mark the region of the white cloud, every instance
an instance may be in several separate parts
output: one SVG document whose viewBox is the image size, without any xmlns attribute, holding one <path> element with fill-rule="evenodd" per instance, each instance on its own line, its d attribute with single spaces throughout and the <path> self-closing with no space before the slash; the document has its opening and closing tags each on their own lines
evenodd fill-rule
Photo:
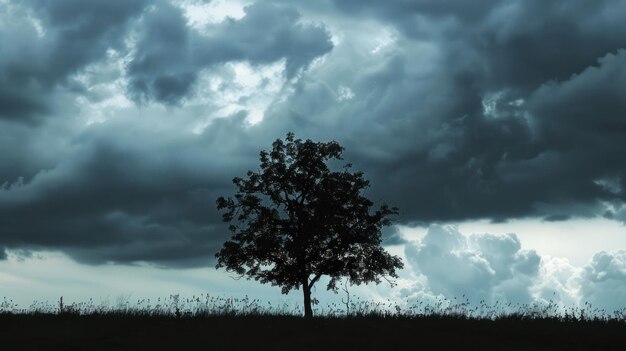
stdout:
<svg viewBox="0 0 626 351">
<path fill-rule="evenodd" d="M 540 262 L 540 258 L 535 251 L 523 250 L 517 237 L 513 234 L 500 235 L 486 234 L 475 234 L 467 237 L 460 233 L 456 227 L 432 225 L 422 240 L 409 243 L 406 248 L 407 259 L 416 272 L 426 277 L 428 281 L 428 288 L 435 294 L 441 294 L 450 298 L 466 295 L 473 302 L 484 300 L 492 302 L 502 299 L 526 304 L 532 300 L 529 284 L 537 276 Z"/>
<path fill-rule="evenodd" d="M 36 31 L 39 38 L 39 39 L 43 38 L 46 34 L 46 30 L 45 29 L 42 25 L 41 20 L 31 14 L 29 14 L 27 18 L 32 24 Z"/>
<path fill-rule="evenodd" d="M 572 219 L 564 221 L 549 222 L 538 219 L 510 220 L 506 222 L 470 221 L 460 223 L 458 227 L 461 233 L 479 233 L 483 232 L 498 233 L 515 232 L 524 248 L 536 250 L 541 257 L 567 258 L 573 266 L 583 267 L 595 253 L 602 251 L 609 251 L 621 248 L 626 248 L 626 231 L 624 225 L 616 221 L 604 218 L 592 218 L 590 219 Z M 406 235 L 411 238 L 420 238 L 415 234 L 411 234 L 417 230 L 404 227 Z"/>
<path fill-rule="evenodd" d="M 337 90 L 337 101 L 340 102 L 353 99 L 355 95 L 352 90 L 348 87 L 344 86 L 339 86 Z"/>
<path fill-rule="evenodd" d="M 610 313 L 614 310 L 626 308 L 626 250 L 619 250 L 612 252 L 606 252 L 602 251 L 594 255 L 592 259 L 583 267 L 582 271 L 576 280 L 580 287 L 580 299 L 585 302 L 590 303 L 595 307 L 605 309 Z"/>
<path fill-rule="evenodd" d="M 222 22 L 228 18 L 239 19 L 243 18 L 245 14 L 244 7 L 251 2 L 228 0 L 217 0 L 204 2 L 195 0 L 182 0 L 177 3 L 183 10 L 190 26 L 202 31 L 207 24 L 213 24 Z"/>
<path fill-rule="evenodd" d="M 550 301 L 562 304 L 564 306 L 574 306 L 579 304 L 578 287 L 573 278 L 581 271 L 581 268 L 573 266 L 568 259 L 564 258 L 547 256 L 542 256 L 542 263 L 540 269 L 540 277 L 532 288 L 535 299 L 540 302 L 549 303 Z"/>
<path fill-rule="evenodd" d="M 263 65 L 252 65 L 247 62 L 236 62 L 228 63 L 218 70 L 203 70 L 199 76 L 197 96 L 188 100 L 184 105 L 189 108 L 200 108 L 204 116 L 194 128 L 194 132 L 199 135 L 216 118 L 229 117 L 243 110 L 247 113 L 247 123 L 256 124 L 263 120 L 265 112 L 272 102 L 281 99 L 286 92 L 287 79 L 284 74 L 286 63 L 284 59 L 271 64 Z"/>
<path fill-rule="evenodd" d="M 413 283 L 405 284 L 398 295 L 403 298 L 434 300 L 443 297 L 450 299 L 465 297 L 473 304 L 483 299 L 487 304 L 503 303 L 524 304 L 528 305 L 554 303 L 562 308 L 577 307 L 611 313 L 615 310 L 626 308 L 626 251 L 598 252 L 584 265 L 577 267 L 571 264 L 567 258 L 539 255 L 535 250 L 524 250 L 516 234 L 495 235 L 491 234 L 463 234 L 454 226 L 432 225 L 422 237 L 407 244 L 405 253 L 414 279 Z"/>
<path fill-rule="evenodd" d="M 391 46 L 397 39 L 397 34 L 394 29 L 387 27 L 381 29 L 378 36 L 374 38 L 374 43 L 375 47 L 370 51 L 372 54 L 376 54 L 380 53 L 385 49 Z"/>
</svg>

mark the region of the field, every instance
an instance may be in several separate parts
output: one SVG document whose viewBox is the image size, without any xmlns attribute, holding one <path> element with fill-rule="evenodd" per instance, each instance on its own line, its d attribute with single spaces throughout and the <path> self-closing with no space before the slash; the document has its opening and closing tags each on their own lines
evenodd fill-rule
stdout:
<svg viewBox="0 0 626 351">
<path fill-rule="evenodd" d="M 448 317 L 408 318 L 355 317 L 351 318 L 317 318 L 306 320 L 296 317 L 263 316 L 186 318 L 166 317 L 50 315 L 2 315 L 0 319 L 0 335 L 3 350 L 246 350 L 250 349 L 261 350 L 379 350 L 446 349 L 481 350 L 489 349 L 520 350 L 626 350 L 626 326 L 622 323 L 613 322 L 573 321 L 567 322 L 548 319 L 526 320 L 504 319 L 495 321 L 464 319 Z"/>
<path fill-rule="evenodd" d="M 0 310 L 0 337 L 2 350 L 333 350 L 414 350 L 422 349 L 501 350 L 626 350 L 626 321 L 622 318 L 600 315 L 590 316 L 590 311 L 575 310 L 558 315 L 548 315 L 546 308 L 525 313 L 521 312 L 480 315 L 459 312 L 460 307 L 431 310 L 427 313 L 396 309 L 377 310 L 355 304 L 350 316 L 328 309 L 322 316 L 306 320 L 283 308 L 260 307 L 254 300 L 216 299 L 209 301 L 213 309 L 189 309 L 189 300 L 185 303 L 174 296 L 155 304 L 141 301 L 134 305 L 105 309 L 94 304 L 66 305 L 59 301 L 58 306 L 33 304 L 29 310 L 8 310 L 6 300 L 4 310 Z"/>
</svg>

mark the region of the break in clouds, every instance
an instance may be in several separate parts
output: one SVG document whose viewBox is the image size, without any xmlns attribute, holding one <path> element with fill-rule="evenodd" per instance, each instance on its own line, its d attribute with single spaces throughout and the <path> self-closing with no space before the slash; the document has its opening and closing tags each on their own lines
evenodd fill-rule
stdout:
<svg viewBox="0 0 626 351">
<path fill-rule="evenodd" d="M 446 298 L 458 298 L 460 303 L 467 299 L 471 306 L 479 306 L 482 300 L 490 307 L 498 303 L 507 303 L 525 305 L 556 303 L 562 307 L 587 304 L 611 312 L 622 309 L 626 300 L 626 251 L 598 252 L 583 267 L 575 267 L 566 259 L 539 255 L 533 250 L 523 249 L 516 234 L 476 234 L 466 235 L 453 226 L 432 225 L 422 239 L 406 243 L 405 252 L 409 266 L 401 284 L 399 297 L 413 301 L 434 302 Z"/>
<path fill-rule="evenodd" d="M 539 0 L 443 1 L 246 1 L 241 3 L 193 0 L 97 1 L 2 1 L 0 5 L 0 243 L 0 260 L 12 250 L 59 249 L 84 264 L 146 262 L 169 266 L 211 265 L 213 254 L 228 235 L 214 205 L 215 197 L 232 193 L 231 178 L 257 166 L 258 152 L 291 130 L 300 138 L 339 141 L 346 149 L 345 158 L 372 181 L 368 196 L 401 208 L 400 224 L 410 225 L 479 219 L 498 221 L 537 217 L 548 221 L 598 217 L 625 221 L 626 153 L 626 41 L 625 2 L 614 0 L 551 2 Z M 543 296 L 538 280 L 552 264 L 531 251 L 523 251 L 516 236 L 472 236 L 465 240 L 450 230 L 432 229 L 421 244 L 406 243 L 406 258 L 435 294 L 458 294 L 469 281 L 482 283 L 471 294 L 488 297 L 498 293 L 512 299 Z M 600 298 L 598 286 L 623 286 L 624 254 L 599 252 L 576 276 L 550 275 L 564 291 L 579 278 L 577 289 L 588 299 Z M 402 243 L 401 238 L 391 237 L 387 243 Z"/>
</svg>

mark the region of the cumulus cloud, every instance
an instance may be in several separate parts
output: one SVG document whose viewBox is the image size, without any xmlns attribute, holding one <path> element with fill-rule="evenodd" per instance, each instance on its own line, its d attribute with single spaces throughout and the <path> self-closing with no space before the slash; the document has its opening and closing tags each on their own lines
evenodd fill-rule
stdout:
<svg viewBox="0 0 626 351">
<path fill-rule="evenodd" d="M 410 265 L 409 271 L 411 276 L 400 293 L 403 297 L 418 301 L 437 301 L 437 298 L 460 299 L 465 296 L 473 306 L 477 306 L 481 300 L 488 304 L 503 303 L 545 306 L 551 302 L 563 309 L 577 307 L 595 313 L 603 310 L 609 314 L 626 307 L 626 252 L 622 250 L 611 252 L 598 252 L 583 266 L 576 267 L 565 258 L 560 257 L 542 256 L 533 250 L 522 249 L 520 241 L 515 234 L 462 234 L 453 226 L 431 225 L 422 239 L 408 243 L 405 248 L 405 255 Z"/>
<path fill-rule="evenodd" d="M 540 272 L 540 277 L 532 288 L 536 301 L 545 304 L 552 302 L 562 304 L 562 306 L 578 306 L 580 303 L 579 291 L 580 287 L 575 278 L 581 271 L 581 267 L 576 267 L 570 263 L 568 259 L 560 257 L 555 257 L 543 256 L 541 261 Z"/>
<path fill-rule="evenodd" d="M 610 313 L 616 310 L 624 309 L 626 305 L 626 251 L 622 250 L 611 252 L 600 252 L 594 255 L 592 259 L 583 267 L 582 272 L 576 279 L 580 286 L 580 299 L 591 304 L 592 306 L 605 309 Z"/>
<path fill-rule="evenodd" d="M 531 288 L 532 283 L 538 276 L 541 259 L 535 251 L 523 250 L 517 237 L 513 234 L 500 235 L 486 234 L 476 234 L 466 237 L 453 226 L 432 225 L 422 240 L 407 244 L 405 254 L 415 273 L 425 276 L 428 282 L 428 288 L 432 293 L 450 298 L 466 296 L 475 303 L 481 300 L 491 303 L 502 301 L 528 303 L 533 300 Z"/>
</svg>

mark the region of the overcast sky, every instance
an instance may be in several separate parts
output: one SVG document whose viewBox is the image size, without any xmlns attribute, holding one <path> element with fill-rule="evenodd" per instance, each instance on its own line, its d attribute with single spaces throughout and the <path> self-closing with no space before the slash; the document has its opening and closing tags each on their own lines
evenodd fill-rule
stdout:
<svg viewBox="0 0 626 351">
<path fill-rule="evenodd" d="M 279 289 L 230 279 L 227 273 L 215 271 L 213 256 L 228 235 L 215 207 L 216 197 L 233 193 L 232 178 L 258 166 L 258 152 L 291 130 L 302 139 L 336 140 L 346 148 L 345 159 L 372 181 L 367 196 L 400 207 L 399 224 L 385 232 L 387 249 L 404 257 L 407 265 L 396 288 L 368 287 L 357 291 L 367 298 L 420 299 L 467 294 L 479 299 L 528 303 L 553 299 L 572 305 L 588 301 L 608 309 L 626 307 L 626 37 L 626 2 L 618 0 L 574 0 L 563 2 L 536 0 L 375 0 L 262 1 L 140 0 L 134 1 L 32 0 L 22 1 L 0 0 L 0 294 L 27 303 L 34 298 L 53 300 L 62 295 L 79 299 L 131 294 L 138 297 L 205 292 L 231 294 L 244 292 L 267 299 L 279 294 Z"/>
</svg>

